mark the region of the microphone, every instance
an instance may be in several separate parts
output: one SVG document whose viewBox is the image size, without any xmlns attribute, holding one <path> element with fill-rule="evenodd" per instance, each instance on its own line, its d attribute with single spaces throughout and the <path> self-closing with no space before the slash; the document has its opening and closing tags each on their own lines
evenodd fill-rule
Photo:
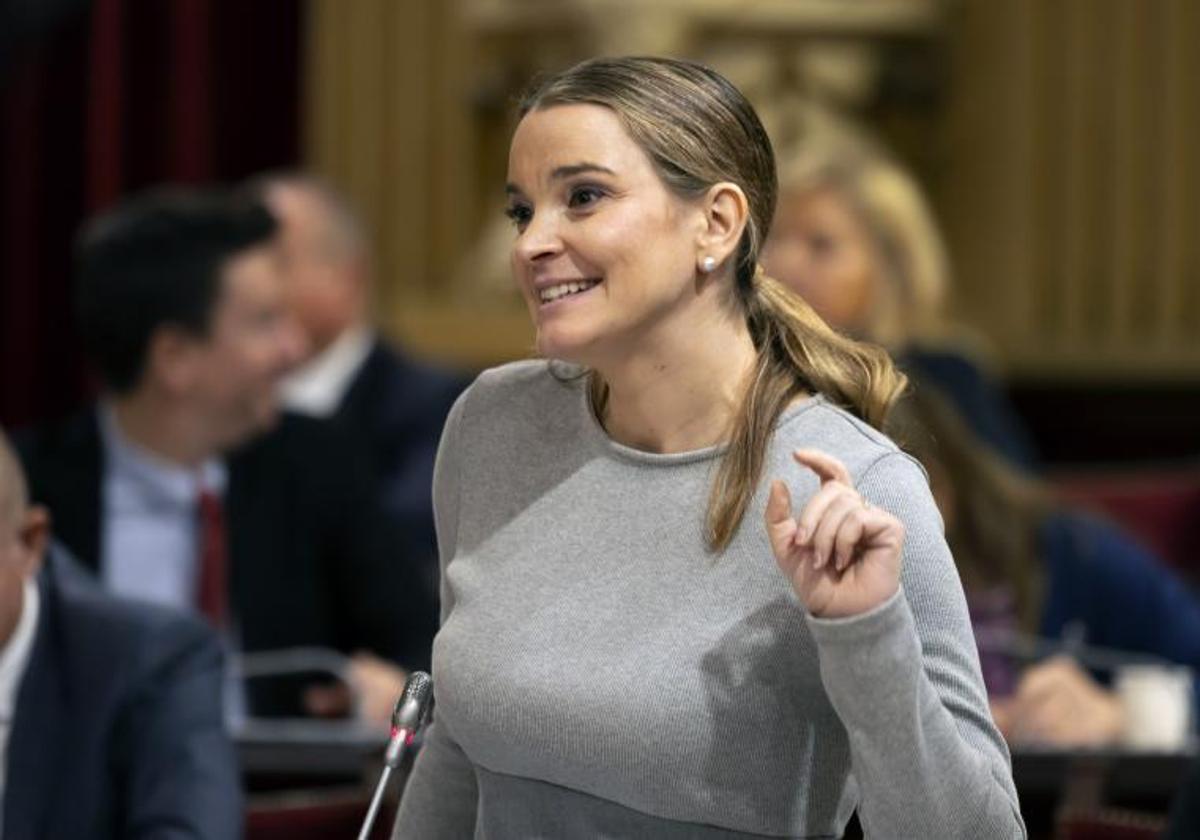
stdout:
<svg viewBox="0 0 1200 840">
<path fill-rule="evenodd" d="M 367 840 L 377 816 L 391 772 L 400 766 L 409 745 L 427 719 L 432 695 L 432 680 L 429 674 L 418 671 L 410 674 L 401 695 L 395 704 L 391 722 L 391 733 L 384 757 L 384 767 L 357 840 Z"/>
<path fill-rule="evenodd" d="M 404 689 L 394 708 L 391 721 L 391 736 L 385 755 L 385 765 L 393 770 L 398 767 L 406 749 L 419 729 L 423 724 L 428 712 L 431 697 L 432 681 L 427 673 L 418 671 L 411 674 L 406 682 Z"/>
</svg>

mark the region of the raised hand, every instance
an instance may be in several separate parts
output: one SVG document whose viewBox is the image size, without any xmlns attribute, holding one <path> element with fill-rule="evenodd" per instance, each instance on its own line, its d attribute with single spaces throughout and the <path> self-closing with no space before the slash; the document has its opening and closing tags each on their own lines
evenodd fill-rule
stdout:
<svg viewBox="0 0 1200 840">
<path fill-rule="evenodd" d="M 777 563 L 810 613 L 821 618 L 847 617 L 864 613 L 885 602 L 898 590 L 904 531 L 902 523 L 891 514 L 867 503 L 854 488 L 848 471 L 838 459 L 817 450 L 797 450 L 792 454 L 797 463 L 815 472 L 822 483 L 820 489 L 807 503 L 797 519 L 793 517 L 790 494 L 784 481 L 773 480 L 765 515 L 766 525 Z"/>
</svg>

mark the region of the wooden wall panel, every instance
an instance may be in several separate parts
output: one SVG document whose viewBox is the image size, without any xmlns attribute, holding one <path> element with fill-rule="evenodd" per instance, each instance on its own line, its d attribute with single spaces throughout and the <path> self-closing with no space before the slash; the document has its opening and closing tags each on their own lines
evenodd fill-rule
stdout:
<svg viewBox="0 0 1200 840">
<path fill-rule="evenodd" d="M 471 150 L 469 99 L 465 86 L 463 43 L 458 3 L 448 0 L 309 0 L 306 157 L 308 166 L 344 192 L 361 213 L 372 239 L 377 260 L 377 307 L 383 327 L 404 333 L 417 312 L 435 300 L 445 309 L 455 265 L 473 231 L 475 195 L 468 175 Z"/>
<path fill-rule="evenodd" d="M 950 55 L 938 112 L 927 122 L 931 148 L 940 149 L 930 183 L 955 263 L 955 311 L 991 339 L 1001 360 L 1018 375 L 1088 379 L 1118 376 L 1200 378 L 1200 3 L 1193 0 L 937 0 L 909 6 L 886 0 L 855 4 L 872 19 L 835 22 L 845 4 L 814 2 L 720 4 L 717 0 L 672 0 L 674 13 L 695 15 L 696 25 L 679 39 L 721 36 L 734 22 L 770 18 L 758 38 L 787 62 L 787 25 L 796 26 L 795 50 L 816 37 L 893 40 L 936 28 Z M 419 349 L 461 362 L 482 363 L 525 354 L 529 342 L 524 313 L 502 289 L 473 287 L 460 266 L 496 200 L 495 175 L 503 170 L 500 111 L 532 64 L 545 59 L 556 66 L 588 45 L 644 42 L 596 19 L 615 0 L 547 3 L 537 0 L 309 0 L 308 161 L 360 206 L 378 246 L 381 320 Z M 891 18 L 905 8 L 923 10 L 899 26 Z"/>
<path fill-rule="evenodd" d="M 1117 376 L 1200 377 L 1200 221 L 1196 214 L 1200 167 L 1200 71 L 1194 45 L 1200 42 L 1200 5 L 1186 0 L 1024 0 L 1001 4 L 972 0 L 959 5 L 951 28 L 953 93 L 945 117 L 951 168 L 938 199 L 958 269 L 958 304 L 963 315 L 992 338 L 1011 368 L 1022 375 L 1097 378 Z"/>
</svg>

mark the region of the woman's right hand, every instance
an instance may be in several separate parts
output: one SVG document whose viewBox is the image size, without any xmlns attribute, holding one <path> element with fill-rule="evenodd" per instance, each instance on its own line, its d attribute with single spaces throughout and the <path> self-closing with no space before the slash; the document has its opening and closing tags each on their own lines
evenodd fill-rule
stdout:
<svg viewBox="0 0 1200 840">
<path fill-rule="evenodd" d="M 898 591 L 905 530 L 900 520 L 888 512 L 869 504 L 858 492 L 846 467 L 837 458 L 817 450 L 799 449 L 792 454 L 796 463 L 815 472 L 821 483 L 821 488 L 805 505 L 799 515 L 793 518 L 789 491 L 783 481 L 773 481 L 765 513 L 765 523 L 777 563 L 810 613 L 817 618 L 843 618 L 865 613 L 886 602 Z"/>
</svg>

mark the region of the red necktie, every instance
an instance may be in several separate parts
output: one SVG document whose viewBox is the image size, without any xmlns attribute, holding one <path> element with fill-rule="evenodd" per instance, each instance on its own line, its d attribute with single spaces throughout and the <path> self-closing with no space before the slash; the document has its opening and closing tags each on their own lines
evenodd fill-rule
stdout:
<svg viewBox="0 0 1200 840">
<path fill-rule="evenodd" d="M 226 623 L 228 610 L 227 549 L 223 506 L 220 498 L 209 490 L 201 489 L 198 500 L 200 533 L 199 564 L 196 593 L 198 609 L 217 627 L 222 629 Z"/>
</svg>

